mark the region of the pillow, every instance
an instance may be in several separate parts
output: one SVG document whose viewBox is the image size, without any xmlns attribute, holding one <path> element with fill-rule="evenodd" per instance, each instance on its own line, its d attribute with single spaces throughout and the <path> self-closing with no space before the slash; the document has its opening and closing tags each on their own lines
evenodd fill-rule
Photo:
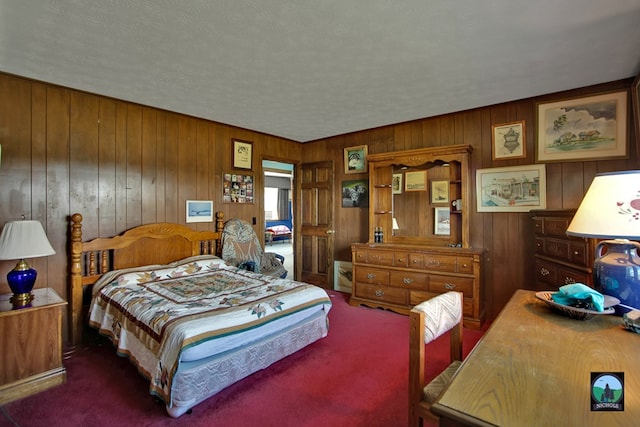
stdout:
<svg viewBox="0 0 640 427">
<path fill-rule="evenodd" d="M 121 285 L 146 283 L 174 277 L 183 277 L 209 270 L 214 270 L 220 268 L 224 268 L 226 265 L 222 259 L 213 255 L 200 255 L 186 258 L 164 265 L 151 265 L 111 271 L 102 276 L 96 283 L 93 290 L 94 293 L 106 284 L 111 283 L 115 280 Z"/>
</svg>

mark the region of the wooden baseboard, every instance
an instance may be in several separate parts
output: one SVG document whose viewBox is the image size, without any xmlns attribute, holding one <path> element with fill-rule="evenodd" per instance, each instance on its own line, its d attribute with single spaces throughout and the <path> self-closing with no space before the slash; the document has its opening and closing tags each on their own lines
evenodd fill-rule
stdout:
<svg viewBox="0 0 640 427">
<path fill-rule="evenodd" d="M 61 367 L 7 384 L 0 386 L 0 405 L 1 405 L 38 393 L 55 386 L 66 383 L 66 371 L 64 367 Z"/>
</svg>

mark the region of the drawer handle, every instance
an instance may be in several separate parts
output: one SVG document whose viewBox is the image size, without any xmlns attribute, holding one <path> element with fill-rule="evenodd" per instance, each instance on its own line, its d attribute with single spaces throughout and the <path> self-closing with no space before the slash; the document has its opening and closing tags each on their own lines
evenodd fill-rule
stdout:
<svg viewBox="0 0 640 427">
<path fill-rule="evenodd" d="M 430 260 L 429 259 L 428 264 L 434 266 L 439 266 L 440 264 L 441 263 L 437 260 Z"/>
<path fill-rule="evenodd" d="M 403 279 L 403 283 L 407 285 L 409 285 L 413 283 L 413 280 L 412 279 L 408 277 L 404 277 Z"/>
<path fill-rule="evenodd" d="M 398 258 L 398 262 L 400 263 L 404 263 L 404 259 L 402 258 Z"/>
<path fill-rule="evenodd" d="M 456 285 L 448 282 L 444 284 L 444 287 L 448 290 L 452 290 L 456 288 Z"/>
<path fill-rule="evenodd" d="M 384 292 L 385 291 L 380 290 L 376 290 L 375 292 L 375 296 L 379 297 L 383 297 L 385 295 Z"/>
<path fill-rule="evenodd" d="M 543 276 L 548 276 L 550 274 L 549 270 L 545 269 L 547 268 L 544 268 L 544 267 L 540 269 L 540 274 Z"/>
<path fill-rule="evenodd" d="M 368 273 L 367 276 L 368 280 L 369 278 L 370 280 L 375 278 L 375 274 L 373 273 Z"/>
<path fill-rule="evenodd" d="M 413 259 L 412 262 L 413 264 L 417 264 L 418 262 L 418 260 L 417 259 Z"/>
<path fill-rule="evenodd" d="M 536 246 L 539 247 L 543 246 L 539 243 L 538 242 Z"/>
<path fill-rule="evenodd" d="M 576 283 L 575 279 L 567 276 L 568 277 L 565 277 L 564 283 L 567 284 L 574 284 Z"/>
<path fill-rule="evenodd" d="M 581 253 L 578 251 L 574 251 L 574 255 L 578 255 Z"/>
<path fill-rule="evenodd" d="M 463 267 L 466 268 L 468 267 L 468 264 L 467 263 L 463 263 Z"/>
</svg>

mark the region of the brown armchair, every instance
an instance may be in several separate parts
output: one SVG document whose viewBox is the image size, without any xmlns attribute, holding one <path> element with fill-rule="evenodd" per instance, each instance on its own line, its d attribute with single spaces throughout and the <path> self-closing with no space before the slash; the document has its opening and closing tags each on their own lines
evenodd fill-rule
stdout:
<svg viewBox="0 0 640 427">
<path fill-rule="evenodd" d="M 459 367 L 462 360 L 462 343 L 463 327 L 462 320 L 463 298 L 462 293 L 453 291 L 442 294 L 416 305 L 410 312 L 410 341 L 409 378 L 409 426 L 421 426 L 426 418 L 437 419 L 438 417 L 430 411 L 431 404 L 437 399 Z M 425 372 L 425 346 L 450 330 L 450 365 L 435 378 L 427 384 L 424 377 Z"/>
</svg>

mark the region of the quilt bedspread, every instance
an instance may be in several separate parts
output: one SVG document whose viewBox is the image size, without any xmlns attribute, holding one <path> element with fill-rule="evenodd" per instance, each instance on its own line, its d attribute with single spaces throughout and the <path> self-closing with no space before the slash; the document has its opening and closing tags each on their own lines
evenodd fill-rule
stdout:
<svg viewBox="0 0 640 427">
<path fill-rule="evenodd" d="M 172 381 L 179 364 L 180 354 L 187 349 L 203 342 L 241 333 L 313 306 L 322 305 L 326 313 L 330 310 L 331 302 L 324 289 L 306 283 L 266 276 L 228 266 L 221 261 L 200 260 L 166 268 L 158 266 L 139 271 L 125 271 L 105 277 L 94 286 L 92 303 L 90 309 L 89 324 L 111 338 L 119 353 L 128 356 L 143 375 L 150 379 L 150 391 L 171 405 Z"/>
</svg>

